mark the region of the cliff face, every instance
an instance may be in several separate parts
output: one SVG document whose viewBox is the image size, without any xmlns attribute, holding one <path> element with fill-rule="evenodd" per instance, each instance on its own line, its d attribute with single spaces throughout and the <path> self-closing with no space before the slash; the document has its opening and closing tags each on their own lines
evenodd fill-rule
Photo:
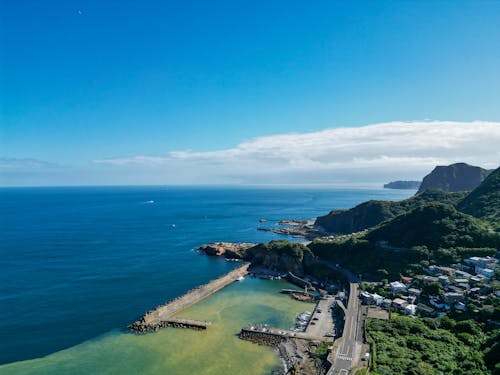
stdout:
<svg viewBox="0 0 500 375">
<path fill-rule="evenodd" d="M 262 266 L 272 270 L 287 272 L 289 271 L 298 275 L 305 275 L 304 270 L 315 262 L 315 258 L 310 249 L 300 243 L 279 240 L 268 243 L 255 245 L 246 243 L 239 244 L 223 242 L 210 244 L 202 246 L 197 249 L 208 255 L 217 256 L 223 256 L 229 259 L 243 259 L 249 261 L 256 266 Z"/>
<path fill-rule="evenodd" d="M 418 194 L 428 189 L 437 189 L 450 192 L 469 191 L 475 189 L 488 175 L 492 171 L 489 171 L 480 167 L 472 166 L 465 163 L 458 163 L 447 166 L 436 166 L 433 171 L 424 178 L 417 193 Z"/>
<path fill-rule="evenodd" d="M 250 260 L 253 265 L 263 266 L 272 270 L 288 272 L 301 276 L 305 274 L 305 268 L 312 265 L 315 261 L 315 258 L 311 251 L 304 245 L 295 243 L 287 243 L 280 241 L 274 241 L 270 243 L 258 245 L 248 250 L 247 255 L 247 259 Z M 291 250 L 293 246 L 295 249 Z"/>
</svg>

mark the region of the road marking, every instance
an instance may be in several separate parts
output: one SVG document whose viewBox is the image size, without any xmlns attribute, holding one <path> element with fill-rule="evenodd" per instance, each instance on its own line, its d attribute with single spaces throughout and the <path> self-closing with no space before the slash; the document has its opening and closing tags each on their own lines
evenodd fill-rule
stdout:
<svg viewBox="0 0 500 375">
<path fill-rule="evenodd" d="M 352 361 L 353 358 L 343 354 L 341 354 L 336 357 L 341 360 Z"/>
</svg>

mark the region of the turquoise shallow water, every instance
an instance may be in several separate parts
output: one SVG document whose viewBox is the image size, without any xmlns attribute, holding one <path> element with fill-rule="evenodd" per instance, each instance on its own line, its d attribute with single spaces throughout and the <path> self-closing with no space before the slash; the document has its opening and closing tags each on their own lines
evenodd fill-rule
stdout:
<svg viewBox="0 0 500 375">
<path fill-rule="evenodd" d="M 279 293 L 280 289 L 291 285 L 281 281 L 272 281 L 247 278 L 243 281 L 231 285 L 179 314 L 179 316 L 212 321 L 212 325 L 208 330 L 203 332 L 179 329 L 164 329 L 157 333 L 138 336 L 121 332 L 113 332 L 70 348 L 39 359 L 24 361 L 0 367 L 0 374 L 154 374 L 212 374 L 216 375 L 245 374 L 269 374 L 271 370 L 280 366 L 280 362 L 272 349 L 237 339 L 237 335 L 241 327 L 249 323 L 265 323 L 282 328 L 288 328 L 293 324 L 296 313 L 312 308 L 310 304 L 298 302 L 285 295 Z"/>
<path fill-rule="evenodd" d="M 97 337 L 104 338 L 98 345 L 115 340 L 115 347 L 129 339 L 118 340 L 125 327 L 149 309 L 227 272 L 234 264 L 197 254 L 193 249 L 205 243 L 215 241 L 243 241 L 256 242 L 282 238 L 270 232 L 257 231 L 256 226 L 273 226 L 282 218 L 309 219 L 334 209 L 350 207 L 368 199 L 404 199 L 414 191 L 310 188 L 274 188 L 86 187 L 82 188 L 0 188 L 0 364 L 42 357 L 58 351 L 56 357 L 66 355 L 64 349 L 74 350 L 82 345 L 86 348 L 83 353 L 96 361 L 101 353 L 92 351 L 95 346 L 85 346 Z M 102 351 L 107 353 L 107 360 L 121 366 L 121 353 Z M 265 218 L 270 221 L 261 225 L 259 218 Z M 160 345 L 165 350 L 169 343 Z"/>
</svg>

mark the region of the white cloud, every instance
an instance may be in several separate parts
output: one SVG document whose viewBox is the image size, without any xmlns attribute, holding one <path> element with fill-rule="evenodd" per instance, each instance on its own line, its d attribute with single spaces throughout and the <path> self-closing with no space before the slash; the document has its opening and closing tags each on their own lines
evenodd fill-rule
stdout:
<svg viewBox="0 0 500 375">
<path fill-rule="evenodd" d="M 43 169 L 48 168 L 55 168 L 60 166 L 57 164 L 48 162 L 41 160 L 30 158 L 14 158 L 0 157 L 0 171 L 35 170 Z"/>
<path fill-rule="evenodd" d="M 225 182 L 220 179 L 237 179 L 244 182 L 293 182 L 302 176 L 312 182 L 330 182 L 354 180 L 361 181 L 365 178 L 372 181 L 384 181 L 389 178 L 420 178 L 436 165 L 443 165 L 461 161 L 489 168 L 497 168 L 500 158 L 500 123 L 479 121 L 469 122 L 434 121 L 417 122 L 394 122 L 355 127 L 344 127 L 299 134 L 288 134 L 260 137 L 241 143 L 233 148 L 214 151 L 199 151 L 187 150 L 171 151 L 165 156 L 138 156 L 95 160 L 96 163 L 120 166 L 153 167 L 168 172 L 181 169 L 184 177 L 191 176 L 192 181 L 199 177 L 209 178 L 210 182 Z"/>
</svg>

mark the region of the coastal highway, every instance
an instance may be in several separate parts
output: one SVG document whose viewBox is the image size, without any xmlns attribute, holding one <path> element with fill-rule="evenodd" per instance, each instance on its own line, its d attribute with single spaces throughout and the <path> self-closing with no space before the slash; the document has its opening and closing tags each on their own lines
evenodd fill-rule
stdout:
<svg viewBox="0 0 500 375">
<path fill-rule="evenodd" d="M 358 362 L 360 355 L 362 343 L 357 340 L 358 334 L 358 318 L 359 314 L 358 283 L 350 283 L 350 288 L 348 304 L 346 312 L 342 340 L 336 351 L 332 352 L 329 359 L 332 364 L 328 374 L 348 374 L 350 369 Z"/>
</svg>

